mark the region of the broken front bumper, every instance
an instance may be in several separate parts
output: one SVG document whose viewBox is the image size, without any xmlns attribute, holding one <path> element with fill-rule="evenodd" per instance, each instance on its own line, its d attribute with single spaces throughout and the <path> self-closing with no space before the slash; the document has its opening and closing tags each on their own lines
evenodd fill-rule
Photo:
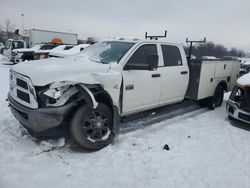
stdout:
<svg viewBox="0 0 250 188">
<path fill-rule="evenodd" d="M 14 63 L 14 64 L 22 62 L 22 59 L 11 58 L 10 61 Z"/>
<path fill-rule="evenodd" d="M 233 118 L 249 124 L 250 124 L 250 113 L 244 111 L 240 109 L 239 108 L 235 103 L 229 100 L 227 103 L 227 104 L 226 108 L 229 115 L 230 116 Z"/>
<path fill-rule="evenodd" d="M 47 131 L 54 128 L 64 125 L 65 122 L 67 122 L 67 117 L 69 117 L 70 113 L 70 112 L 75 105 L 76 104 L 70 103 L 69 104 L 62 106 L 58 107 L 42 108 L 35 109 L 31 109 L 20 104 L 13 99 L 9 93 L 8 97 L 10 108 L 13 114 L 18 121 L 32 133 L 34 133 L 38 136 L 40 132 L 43 136 L 43 132 Z"/>
</svg>

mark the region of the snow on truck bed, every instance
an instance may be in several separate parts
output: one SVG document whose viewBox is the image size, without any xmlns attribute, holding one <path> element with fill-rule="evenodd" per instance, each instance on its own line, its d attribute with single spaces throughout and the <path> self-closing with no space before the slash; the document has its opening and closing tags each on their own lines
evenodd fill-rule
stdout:
<svg viewBox="0 0 250 188">
<path fill-rule="evenodd" d="M 8 72 L 9 66 L 0 64 L 0 84 L 1 88 L 0 103 L 0 159 L 0 188 L 18 188 L 22 187 L 31 188 L 43 188 L 94 187 L 127 187 L 178 187 L 188 187 L 192 188 L 197 187 L 201 188 L 206 187 L 227 188 L 234 187 L 247 188 L 250 184 L 250 132 L 246 130 L 233 126 L 229 123 L 225 109 L 225 100 L 222 107 L 213 111 L 197 111 L 201 113 L 183 116 L 181 115 L 171 119 L 166 120 L 143 129 L 120 135 L 113 144 L 97 152 L 89 152 L 82 150 L 76 149 L 68 144 L 64 144 L 64 139 L 39 142 L 30 136 L 18 123 L 12 115 L 5 100 L 8 89 Z M 167 144 L 171 150 L 164 150 L 163 148 Z"/>
</svg>

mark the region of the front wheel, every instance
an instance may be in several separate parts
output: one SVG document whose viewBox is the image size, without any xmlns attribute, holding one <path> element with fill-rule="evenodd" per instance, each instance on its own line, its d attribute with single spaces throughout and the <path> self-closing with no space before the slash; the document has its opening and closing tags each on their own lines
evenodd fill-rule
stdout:
<svg viewBox="0 0 250 188">
<path fill-rule="evenodd" d="M 99 150 L 103 148 L 111 143 L 114 137 L 114 133 L 112 131 L 112 111 L 107 105 L 100 103 L 96 109 L 93 109 L 87 105 L 81 106 L 77 111 L 73 117 L 70 126 L 70 132 L 72 137 L 74 141 L 82 147 L 86 149 L 93 150 Z"/>
</svg>

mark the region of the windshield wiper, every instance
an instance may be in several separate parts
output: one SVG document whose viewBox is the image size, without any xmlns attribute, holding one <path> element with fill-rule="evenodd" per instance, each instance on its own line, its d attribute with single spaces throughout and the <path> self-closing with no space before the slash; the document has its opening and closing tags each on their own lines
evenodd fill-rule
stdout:
<svg viewBox="0 0 250 188">
<path fill-rule="evenodd" d="M 100 61 L 94 60 L 89 58 L 89 60 L 90 60 L 97 63 L 103 63 Z"/>
</svg>

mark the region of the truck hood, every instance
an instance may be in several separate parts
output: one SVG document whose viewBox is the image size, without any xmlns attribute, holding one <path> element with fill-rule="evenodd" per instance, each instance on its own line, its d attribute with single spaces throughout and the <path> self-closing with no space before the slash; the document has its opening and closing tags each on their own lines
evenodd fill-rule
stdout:
<svg viewBox="0 0 250 188">
<path fill-rule="evenodd" d="M 93 77 L 93 75 L 102 74 L 107 73 L 111 65 L 98 63 L 87 59 L 73 58 L 57 59 L 59 58 L 49 58 L 49 59 L 30 61 L 32 62 L 26 62 L 20 63 L 14 66 L 13 66 L 11 70 L 30 78 L 34 86 L 43 86 L 55 82 L 66 81 L 79 82 L 88 84 L 92 84 L 97 83 Z"/>
</svg>

